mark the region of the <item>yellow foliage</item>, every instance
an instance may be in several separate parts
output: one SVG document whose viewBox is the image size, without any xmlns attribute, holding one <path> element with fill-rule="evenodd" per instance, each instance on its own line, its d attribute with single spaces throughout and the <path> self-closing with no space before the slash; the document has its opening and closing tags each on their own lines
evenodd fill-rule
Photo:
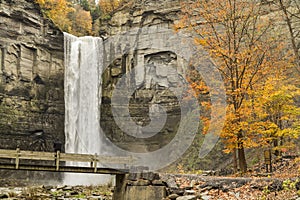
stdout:
<svg viewBox="0 0 300 200">
<path fill-rule="evenodd" d="M 102 11 L 107 14 L 108 13 L 110 13 L 117 9 L 121 4 L 122 2 L 122 0 L 100 0 L 99 3 L 99 5 Z"/>
<path fill-rule="evenodd" d="M 182 19 L 175 28 L 191 27 L 198 36 L 194 39 L 196 44 L 206 47 L 210 54 L 215 60 L 219 69 L 223 73 L 225 82 L 229 89 L 227 95 L 238 97 L 233 101 L 242 101 L 243 97 L 249 90 L 249 86 L 254 82 L 262 77 L 272 67 L 274 62 L 270 59 L 271 57 L 270 47 L 265 43 L 271 43 L 274 41 L 264 41 L 259 39 L 260 35 L 267 29 L 270 23 L 257 17 L 259 10 L 254 2 L 242 1 L 235 0 L 231 2 L 227 0 L 205 1 L 198 0 L 190 4 L 189 3 L 183 4 L 183 11 L 185 14 Z M 257 27 L 255 31 L 251 31 L 252 26 L 248 25 L 252 20 L 256 22 L 255 26 Z M 232 24 L 237 24 L 234 30 Z M 234 14 L 237 18 L 231 18 Z M 195 15 L 195 10 L 199 13 Z M 234 8 L 232 4 L 235 4 Z M 236 102 L 240 104 L 242 102 Z"/>
<path fill-rule="evenodd" d="M 89 11 L 87 11 L 83 10 L 80 6 L 78 6 L 72 16 L 73 20 L 72 21 L 72 29 L 71 33 L 78 36 L 89 35 L 92 33 L 92 18 Z"/>
<path fill-rule="evenodd" d="M 72 5 L 67 1 L 65 0 L 36 0 L 36 2 L 40 4 L 40 5 L 47 17 L 48 17 L 60 28 L 64 31 L 70 31 L 71 29 L 71 22 L 69 18 L 68 20 L 68 14 L 73 11 Z"/>
<path fill-rule="evenodd" d="M 254 1 L 232 0 L 197 0 L 189 2 L 182 3 L 182 15 L 181 19 L 175 26 L 176 30 L 183 29 L 189 32 L 193 32 L 195 44 L 201 46 L 209 52 L 223 78 L 226 88 L 226 92 L 228 99 L 228 104 L 226 120 L 221 136 L 226 146 L 225 152 L 229 153 L 238 148 L 249 148 L 258 147 L 269 144 L 280 137 L 288 137 L 293 138 L 298 136 L 297 132 L 293 126 L 298 120 L 300 111 L 294 104 L 295 94 L 299 95 L 299 89 L 289 84 L 283 85 L 284 75 L 287 69 L 291 67 L 290 62 L 289 53 L 285 54 L 282 50 L 286 45 L 273 31 L 271 27 L 273 23 L 266 17 L 261 17 L 261 7 Z M 209 88 L 205 88 L 203 83 L 195 78 L 190 78 L 192 87 L 198 95 L 203 91 L 209 90 Z"/>
<path fill-rule="evenodd" d="M 91 34 L 92 26 L 92 19 L 90 13 L 90 12 L 85 11 L 81 8 L 79 9 L 75 9 L 71 3 L 69 1 L 65 0 L 36 0 L 36 1 L 41 7 L 46 16 L 50 18 L 53 22 L 56 25 L 63 31 L 71 33 L 75 35 L 82 35 Z"/>
</svg>

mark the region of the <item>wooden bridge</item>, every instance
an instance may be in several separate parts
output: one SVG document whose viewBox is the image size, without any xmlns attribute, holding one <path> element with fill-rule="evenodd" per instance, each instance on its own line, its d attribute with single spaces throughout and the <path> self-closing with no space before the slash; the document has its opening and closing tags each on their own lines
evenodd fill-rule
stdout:
<svg viewBox="0 0 300 200">
<path fill-rule="evenodd" d="M 0 149 L 0 159 L 10 159 L 10 163 L 2 162 L 0 160 L 0 169 L 20 170 L 39 171 L 61 172 L 84 173 L 107 174 L 124 174 L 128 173 L 128 169 L 126 169 L 126 165 L 130 165 L 133 161 L 133 157 L 120 157 L 106 156 L 86 154 L 81 154 L 61 153 L 60 151 L 54 152 L 23 151 L 19 149 L 13 150 Z M 22 160 L 33 161 L 52 161 L 53 164 L 33 164 L 23 163 Z M 104 164 L 111 164 L 122 165 L 125 167 L 122 169 L 117 169 L 101 167 L 106 165 Z M 84 163 L 87 167 L 67 165 L 71 162 Z M 52 163 L 50 162 L 44 162 L 47 163 Z"/>
<path fill-rule="evenodd" d="M 127 185 L 126 182 L 129 172 L 128 166 L 132 166 L 130 165 L 136 160 L 131 157 L 120 157 L 99 155 L 83 154 L 61 153 L 60 151 L 54 152 L 23 151 L 18 148 L 16 150 L 12 150 L 0 149 L 0 169 L 17 170 L 42 171 L 57 172 L 85 173 L 104 174 L 110 174 L 115 175 L 115 187 L 113 195 L 113 200 L 139 199 L 140 196 L 136 194 L 136 190 L 126 190 Z M 124 168 L 108 168 L 102 167 L 108 164 L 114 164 L 117 166 L 124 166 Z M 82 166 L 75 166 L 69 163 L 85 163 L 86 167 Z M 143 191 L 144 192 L 149 195 L 144 187 L 141 187 L 142 194 L 144 195 Z M 152 187 L 148 187 L 150 188 L 150 194 L 152 194 Z M 28 162 L 30 161 L 42 161 L 40 162 Z M 148 168 L 143 167 L 146 171 Z"/>
</svg>

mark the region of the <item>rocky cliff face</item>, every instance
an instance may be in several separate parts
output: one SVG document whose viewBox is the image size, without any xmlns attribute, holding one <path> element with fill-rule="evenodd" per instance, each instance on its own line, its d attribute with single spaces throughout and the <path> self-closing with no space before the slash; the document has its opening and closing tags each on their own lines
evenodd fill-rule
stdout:
<svg viewBox="0 0 300 200">
<path fill-rule="evenodd" d="M 13 149 L 18 146 L 23 149 L 42 150 L 52 150 L 52 144 L 54 140 L 64 141 L 64 104 L 63 81 L 64 68 L 63 63 L 63 34 L 48 20 L 43 17 L 38 6 L 31 0 L 22 0 L 17 2 L 13 0 L 1 0 L 0 5 L 0 92 L 0 109 L 1 113 L 0 124 L 0 140 L 2 140 L 0 148 L 9 148 Z M 122 75 L 139 64 L 157 63 L 161 60 L 166 60 L 165 64 L 175 67 L 181 61 L 174 52 L 151 50 L 144 45 L 150 42 L 141 40 L 142 48 L 137 52 L 130 52 L 126 55 L 115 56 L 118 47 L 106 47 L 106 60 L 110 67 L 104 74 L 103 97 L 104 102 L 101 122 L 109 138 L 118 142 L 124 146 L 128 146 L 128 139 L 116 125 L 111 115 L 110 102 L 111 92 Z M 114 14 L 111 20 L 102 26 L 101 32 L 111 36 L 136 28 L 145 27 L 151 27 L 171 29 L 179 11 L 179 1 L 148 1 L 142 0 L 125 7 Z M 153 68 L 146 76 L 142 74 L 138 75 L 139 82 L 144 83 L 141 90 L 137 91 L 129 109 L 135 114 L 137 122 L 146 124 L 149 119 L 149 99 L 158 99 L 150 103 L 158 103 L 167 104 L 169 113 L 173 113 L 165 130 L 166 137 L 170 137 L 167 133 L 173 133 L 180 116 L 178 102 L 174 101 L 174 95 L 166 91 L 166 87 L 169 83 L 174 84 L 175 77 L 166 77 L 168 72 Z M 149 151 L 148 147 L 142 139 L 140 148 L 144 151 Z M 156 83 L 148 78 L 152 76 L 157 77 Z M 145 33 L 136 35 L 138 39 L 142 36 L 147 37 Z M 157 139 L 153 138 L 149 140 L 156 143 Z M 129 141 L 134 141 L 134 138 L 130 137 Z M 157 86 L 162 89 L 156 91 Z M 134 147 L 138 152 L 139 147 Z M 182 70 L 182 65 L 178 70 Z"/>
<path fill-rule="evenodd" d="M 64 90 L 63 85 L 64 79 L 63 34 L 48 20 L 43 17 L 38 6 L 31 0 L 0 0 L 0 130 L 0 148 L 14 149 L 18 147 L 22 149 L 52 151 L 53 141 L 58 140 L 64 143 Z M 139 32 L 133 36 L 140 45 L 138 50 L 120 54 L 118 46 L 105 45 L 105 63 L 109 66 L 103 75 L 103 99 L 101 125 L 109 139 L 122 148 L 137 152 L 147 152 L 156 150 L 169 143 L 176 133 L 180 119 L 180 106 L 174 95 L 167 89 L 169 85 L 176 85 L 178 78 L 177 74 L 180 74 L 184 67 L 183 60 L 171 51 L 154 50 L 147 47 L 155 37 L 159 37 L 159 33 L 152 34 L 152 38 L 147 38 L 149 34 Z M 145 139 L 138 139 L 124 133 L 117 125 L 111 111 L 111 95 L 117 83 L 125 73 L 129 72 L 138 65 L 147 66 L 136 76 L 134 81 L 138 82 L 141 88 L 135 92 L 130 101 L 130 112 L 135 122 L 140 125 L 146 125 L 150 122 L 149 113 L 149 105 L 157 103 L 162 105 L 166 108 L 168 116 L 166 124 L 158 135 Z M 146 27 L 156 29 L 171 29 L 179 11 L 179 1 L 137 1 L 132 5 L 119 10 L 101 29 L 102 35 L 113 36 L 132 29 Z M 175 70 L 164 70 L 163 66 L 169 66 Z"/>
<path fill-rule="evenodd" d="M 153 26 L 166 28 L 171 29 L 176 21 L 179 19 L 178 15 L 180 12 L 180 0 L 137 0 L 133 1 L 130 1 L 118 10 L 112 15 L 111 19 L 102 22 L 100 26 L 98 23 L 99 34 L 103 36 L 110 36 L 122 33 L 130 30 L 133 28 L 137 28 Z"/>
<path fill-rule="evenodd" d="M 63 79 L 64 75 L 63 54 L 63 33 L 49 21 L 43 17 L 39 8 L 34 2 L 34 0 L 1 0 L 0 3 L 0 148 L 14 149 L 19 146 L 22 149 L 52 151 L 53 140 L 57 140 L 64 141 L 64 104 Z"/>
<path fill-rule="evenodd" d="M 129 151 L 142 153 L 155 151 L 161 148 L 170 142 L 176 134 L 180 123 L 181 113 L 179 103 L 175 95 L 170 89 L 181 82 L 180 77 L 186 69 L 186 64 L 181 57 L 171 50 L 174 43 L 162 44 L 172 35 L 174 22 L 178 19 L 178 14 L 180 11 L 180 1 L 150 1 L 140 0 L 126 5 L 115 13 L 110 20 L 102 24 L 99 31 L 100 35 L 106 39 L 105 52 L 106 52 L 105 65 L 109 66 L 103 74 L 103 98 L 101 112 L 101 126 L 108 138 L 118 146 Z M 111 110 L 111 97 L 118 83 L 124 74 L 132 72 L 137 66 L 139 68 L 132 77 L 128 79 L 127 88 L 134 84 L 139 86 L 131 97 L 129 107 L 130 116 L 138 126 L 148 126 L 151 122 L 149 115 L 151 109 L 151 105 L 158 104 L 165 108 L 167 115 L 167 119 L 165 124 L 162 129 L 154 136 L 147 138 L 137 138 L 131 135 L 124 133 L 116 123 Z M 140 130 L 135 125 L 130 131 L 134 134 L 147 134 Z M 113 41 L 115 45 L 111 45 L 110 41 Z"/>
</svg>

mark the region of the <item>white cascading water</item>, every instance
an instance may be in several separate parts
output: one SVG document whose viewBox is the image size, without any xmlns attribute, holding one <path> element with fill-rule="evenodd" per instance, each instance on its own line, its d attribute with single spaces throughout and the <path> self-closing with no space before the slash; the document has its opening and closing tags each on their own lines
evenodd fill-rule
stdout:
<svg viewBox="0 0 300 200">
<path fill-rule="evenodd" d="M 66 33 L 64 34 L 65 62 L 65 152 L 68 153 L 91 154 L 96 154 L 101 155 L 100 116 L 102 74 L 103 52 L 103 42 L 101 38 L 89 37 L 77 37 Z M 76 174 L 66 173 L 64 179 L 64 184 L 71 185 L 84 185 L 101 184 L 106 182 L 110 179 L 109 176 L 85 174 Z M 68 165 L 78 166 L 82 166 L 82 163 L 68 163 Z"/>
</svg>

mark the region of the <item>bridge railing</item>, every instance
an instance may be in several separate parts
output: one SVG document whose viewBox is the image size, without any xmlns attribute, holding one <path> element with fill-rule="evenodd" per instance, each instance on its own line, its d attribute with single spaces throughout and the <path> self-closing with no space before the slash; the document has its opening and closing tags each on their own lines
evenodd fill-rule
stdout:
<svg viewBox="0 0 300 200">
<path fill-rule="evenodd" d="M 85 154 L 63 153 L 59 151 L 55 152 L 48 152 L 28 151 L 20 150 L 18 147 L 16 150 L 12 150 L 0 149 L 0 158 L 13 159 L 15 160 L 15 169 L 19 169 L 20 164 L 20 160 L 25 160 L 48 161 L 55 161 L 56 171 L 59 171 L 61 166 L 59 162 L 74 162 L 89 163 L 91 168 L 94 168 L 94 172 L 96 173 L 98 169 L 98 166 L 102 164 L 121 164 L 128 165 L 130 164 L 135 160 L 131 157 L 120 157 L 100 155 Z"/>
</svg>

